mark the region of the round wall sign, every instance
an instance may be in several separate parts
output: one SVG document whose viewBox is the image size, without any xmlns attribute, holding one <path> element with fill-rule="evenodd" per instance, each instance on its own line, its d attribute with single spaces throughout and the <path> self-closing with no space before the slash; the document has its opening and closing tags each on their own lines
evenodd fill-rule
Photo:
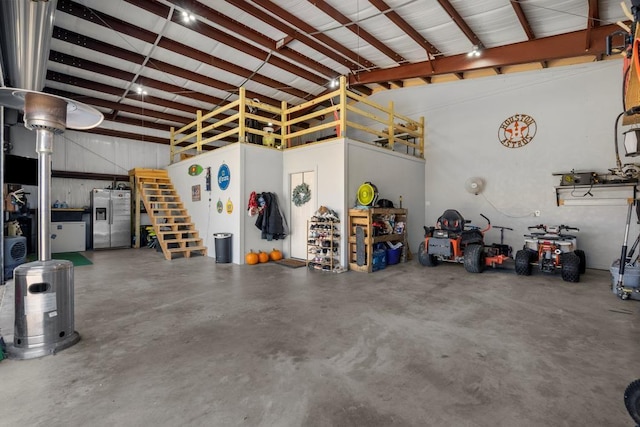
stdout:
<svg viewBox="0 0 640 427">
<path fill-rule="evenodd" d="M 504 121 L 500 126 L 498 135 L 501 144 L 509 148 L 517 148 L 525 145 L 532 141 L 537 131 L 537 126 L 535 121 L 531 116 L 524 114 L 515 114 Z"/>
<path fill-rule="evenodd" d="M 194 165 L 189 166 L 188 170 L 188 174 L 192 176 L 196 176 L 200 174 L 204 170 L 202 166 L 197 164 L 192 164 Z"/>
<path fill-rule="evenodd" d="M 230 181 L 230 172 L 229 168 L 226 164 L 222 164 L 219 169 L 217 178 L 219 187 L 221 190 L 225 190 L 228 188 Z"/>
</svg>

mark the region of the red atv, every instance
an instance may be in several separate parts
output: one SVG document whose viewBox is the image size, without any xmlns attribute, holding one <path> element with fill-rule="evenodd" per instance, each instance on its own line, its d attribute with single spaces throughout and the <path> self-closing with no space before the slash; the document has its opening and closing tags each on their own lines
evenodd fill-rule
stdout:
<svg viewBox="0 0 640 427">
<path fill-rule="evenodd" d="M 495 266 L 501 264 L 510 257 L 510 248 L 502 243 L 485 247 L 484 240 L 484 233 L 492 228 L 490 221 L 485 215 L 480 215 L 487 220 L 487 227 L 481 231 L 477 226 L 469 226 L 470 221 L 464 219 L 458 211 L 450 209 L 445 211 L 437 221 L 436 227 L 425 227 L 425 240 L 420 243 L 418 254 L 419 261 L 422 265 L 431 267 L 437 265 L 439 261 L 463 263 L 467 272 L 478 273 L 484 271 L 485 266 Z M 503 229 L 507 227 L 495 227 Z"/>
</svg>

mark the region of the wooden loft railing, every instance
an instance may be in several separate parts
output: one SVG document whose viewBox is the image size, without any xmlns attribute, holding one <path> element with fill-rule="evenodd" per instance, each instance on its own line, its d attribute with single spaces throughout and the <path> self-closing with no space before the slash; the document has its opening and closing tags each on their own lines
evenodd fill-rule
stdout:
<svg viewBox="0 0 640 427">
<path fill-rule="evenodd" d="M 415 120 L 395 112 L 393 102 L 384 107 L 348 90 L 346 86 L 346 79 L 341 76 L 339 87 L 334 91 L 299 105 L 290 107 L 283 101 L 280 108 L 254 100 L 246 98 L 244 87 L 239 88 L 239 99 L 205 114 L 197 110 L 196 120 L 179 129 L 171 128 L 170 145 L 170 163 L 177 161 L 175 156 L 190 156 L 202 153 L 204 147 L 218 147 L 232 142 L 246 142 L 257 136 L 273 138 L 275 148 L 288 149 L 315 141 L 313 137 L 328 129 L 335 129 L 335 134 L 328 138 L 322 138 L 322 141 L 346 137 L 396 150 L 398 146 L 406 147 L 407 154 L 411 148 L 413 156 L 424 158 L 424 117 Z M 269 126 L 275 131 L 270 134 L 262 129 Z M 247 126 L 249 120 L 254 126 Z M 381 130 L 373 129 L 381 125 Z M 325 108 L 316 109 L 319 105 Z"/>
</svg>

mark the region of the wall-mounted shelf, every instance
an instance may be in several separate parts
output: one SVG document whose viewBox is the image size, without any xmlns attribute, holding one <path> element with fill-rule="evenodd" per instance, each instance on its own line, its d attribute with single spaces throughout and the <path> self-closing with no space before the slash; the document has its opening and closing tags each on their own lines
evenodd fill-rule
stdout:
<svg viewBox="0 0 640 427">
<path fill-rule="evenodd" d="M 616 183 L 587 185 L 555 186 L 557 206 L 626 206 L 632 203 L 637 197 L 637 182 L 628 182 L 626 183 Z"/>
</svg>

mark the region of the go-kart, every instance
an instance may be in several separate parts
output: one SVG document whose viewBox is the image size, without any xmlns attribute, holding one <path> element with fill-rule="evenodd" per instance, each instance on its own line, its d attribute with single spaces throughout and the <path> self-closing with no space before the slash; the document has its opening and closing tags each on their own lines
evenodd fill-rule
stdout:
<svg viewBox="0 0 640 427">
<path fill-rule="evenodd" d="M 437 265 L 440 261 L 463 263 L 466 270 L 473 273 L 481 273 L 486 267 L 500 265 L 510 257 L 510 248 L 502 243 L 485 246 L 484 241 L 484 233 L 491 229 L 490 219 L 481 214 L 487 221 L 487 227 L 481 230 L 479 227 L 470 225 L 470 221 L 464 219 L 457 210 L 449 209 L 438 219 L 435 227 L 425 227 L 425 239 L 420 244 L 418 251 L 419 262 L 424 266 L 432 267 Z M 510 228 L 502 227 L 495 227 L 503 230 Z"/>
<path fill-rule="evenodd" d="M 554 273 L 560 269 L 563 281 L 574 282 L 579 282 L 580 276 L 586 269 L 586 257 L 584 251 L 577 249 L 577 236 L 563 233 L 563 230 L 570 231 L 580 231 L 576 228 L 564 225 L 550 226 L 541 224 L 527 228 L 531 230 L 541 230 L 525 236 L 525 243 L 522 250 L 517 251 L 515 259 L 515 269 L 517 274 L 527 276 L 531 274 L 533 265 L 537 265 L 540 271 L 547 273 Z"/>
</svg>

